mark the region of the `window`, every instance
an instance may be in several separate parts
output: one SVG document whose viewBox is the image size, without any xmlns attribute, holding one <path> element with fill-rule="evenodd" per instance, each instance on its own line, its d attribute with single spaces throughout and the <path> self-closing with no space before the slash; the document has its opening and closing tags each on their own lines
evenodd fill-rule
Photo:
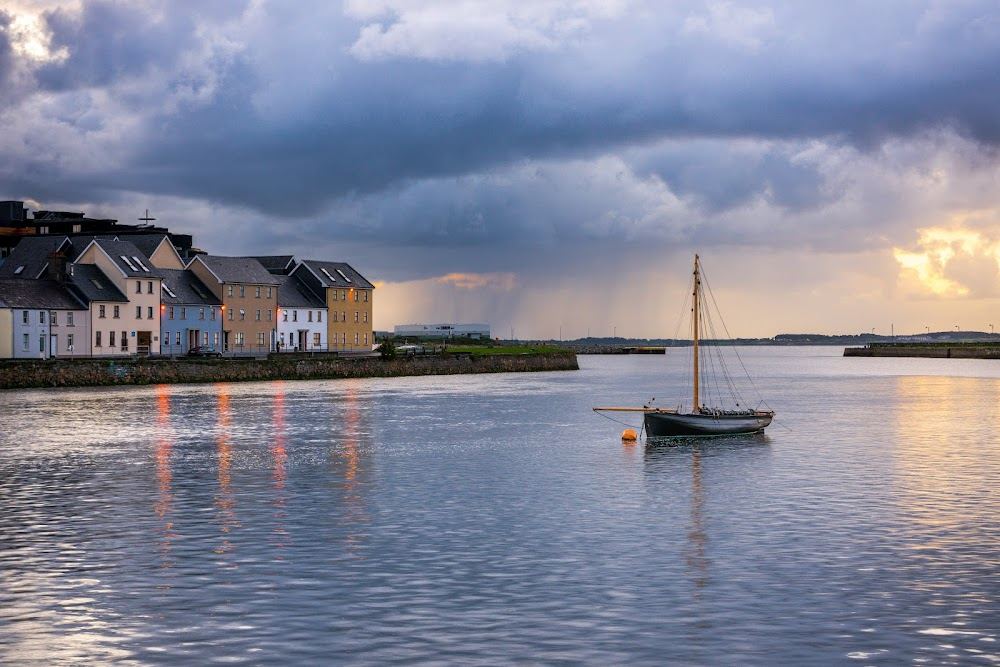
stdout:
<svg viewBox="0 0 1000 667">
<path fill-rule="evenodd" d="M 25 310 L 22 315 L 22 320 L 23 324 L 29 324 L 29 311 Z"/>
<path fill-rule="evenodd" d="M 313 313 L 310 309 L 308 312 L 308 321 L 311 322 L 313 321 Z"/>
<path fill-rule="evenodd" d="M 316 347 L 320 347 L 321 345 L 321 334 L 319 333 L 314 333 L 313 336 L 313 346 Z"/>
<path fill-rule="evenodd" d="M 270 299 L 272 298 L 272 289 L 274 288 L 268 287 L 266 293 L 267 298 Z"/>
<path fill-rule="evenodd" d="M 243 321 L 245 320 L 245 313 L 244 309 L 240 309 L 240 320 Z"/>
<path fill-rule="evenodd" d="M 163 338 L 165 346 L 169 347 L 171 345 L 171 341 L 170 332 L 168 331 L 164 331 Z"/>
<path fill-rule="evenodd" d="M 355 311 L 355 315 L 354 322 L 357 323 L 360 321 L 359 316 L 359 311 Z"/>
<path fill-rule="evenodd" d="M 370 334 L 366 333 L 364 335 L 364 345 L 367 346 L 369 345 L 369 335 Z"/>
<path fill-rule="evenodd" d="M 317 311 L 317 322 L 322 322 L 322 311 Z"/>
<path fill-rule="evenodd" d="M 258 332 L 257 335 L 257 345 L 259 346 L 263 346 L 265 342 L 265 334 L 262 332 Z"/>
<path fill-rule="evenodd" d="M 138 294 L 142 294 L 142 281 L 136 281 L 136 288 L 135 292 Z"/>
<path fill-rule="evenodd" d="M 154 317 L 154 309 L 152 306 L 148 306 L 147 309 L 147 319 L 153 319 Z"/>
<path fill-rule="evenodd" d="M 338 290 L 334 289 L 333 291 L 332 289 L 332 299 L 333 301 L 337 301 L 338 299 Z"/>
<path fill-rule="evenodd" d="M 210 310 L 210 318 L 212 321 L 216 320 L 216 309 L 217 308 L 213 307 Z"/>
<path fill-rule="evenodd" d="M 219 332 L 214 332 L 214 344 L 217 348 L 219 344 L 219 339 L 220 335 Z"/>
<path fill-rule="evenodd" d="M 71 352 L 74 348 L 74 334 L 70 333 L 71 334 L 67 334 L 67 350 Z"/>
<path fill-rule="evenodd" d="M 286 322 L 288 321 L 288 314 L 287 310 L 282 313 L 282 315 L 283 321 Z"/>
<path fill-rule="evenodd" d="M 102 332 L 100 331 L 96 331 L 95 334 L 95 346 L 98 347 L 102 347 Z"/>
<path fill-rule="evenodd" d="M 19 265 L 14 271 L 14 275 L 20 275 L 23 271 L 25 269 L 25 265 Z"/>
<path fill-rule="evenodd" d="M 39 324 L 45 325 L 45 311 L 39 311 Z"/>
<path fill-rule="evenodd" d="M 354 301 L 357 302 L 359 301 L 359 291 L 355 290 L 351 290 L 354 292 Z"/>
<path fill-rule="evenodd" d="M 185 319 L 186 321 L 186 307 L 181 307 L 180 310 L 180 315 L 181 319 Z"/>
<path fill-rule="evenodd" d="M 363 300 L 364 302 L 368 302 L 369 298 L 369 293 L 366 289 L 363 293 Z"/>
<path fill-rule="evenodd" d="M 22 348 L 26 353 L 29 349 L 30 343 L 30 336 L 28 333 L 24 333 L 23 335 Z"/>
<path fill-rule="evenodd" d="M 74 313 L 70 311 L 66 313 L 66 316 L 67 326 L 74 326 Z"/>
<path fill-rule="evenodd" d="M 297 322 L 297 315 L 298 313 L 296 309 L 294 312 L 293 310 L 293 322 Z"/>
<path fill-rule="evenodd" d="M 345 331 L 342 335 L 341 339 L 342 341 L 342 345 L 346 346 L 347 341 L 346 338 L 347 335 Z"/>
<path fill-rule="evenodd" d="M 230 308 L 229 315 L 229 319 L 230 321 L 234 321 L 234 315 L 235 311 L 231 309 Z"/>
<path fill-rule="evenodd" d="M 359 333 L 355 333 L 354 336 L 354 344 L 356 347 L 359 343 Z"/>
<path fill-rule="evenodd" d="M 151 281 L 147 281 L 147 294 L 153 294 L 153 282 Z"/>
<path fill-rule="evenodd" d="M 45 337 L 44 335 L 40 335 L 38 340 L 39 342 L 39 352 L 40 354 L 44 354 L 45 350 Z"/>
<path fill-rule="evenodd" d="M 176 337 L 175 342 L 176 346 L 181 346 L 181 335 L 182 335 L 180 331 L 179 331 L 177 332 L 176 333 Z"/>
<path fill-rule="evenodd" d="M 113 307 L 113 318 L 118 319 L 120 316 L 120 306 L 116 305 L 114 306 Z"/>
<path fill-rule="evenodd" d="M 239 346 L 243 346 L 244 342 L 244 333 L 242 332 L 236 332 L 235 335 L 235 344 Z"/>
<path fill-rule="evenodd" d="M 203 345 L 206 346 L 209 344 L 209 331 L 208 333 L 207 331 L 203 333 Z"/>
<path fill-rule="evenodd" d="M 57 311 L 52 311 L 50 314 L 50 325 L 54 326 L 58 326 L 58 315 Z"/>
<path fill-rule="evenodd" d="M 334 322 L 338 322 L 338 313 L 337 311 L 333 311 L 333 320 Z"/>
<path fill-rule="evenodd" d="M 136 306 L 136 319 L 141 319 L 142 317 L 141 310 L 142 312 L 142 307 L 140 306 Z"/>
<path fill-rule="evenodd" d="M 110 331 L 109 334 L 109 346 L 114 348 L 115 344 L 116 336 L 116 332 L 114 331 Z"/>
<path fill-rule="evenodd" d="M 261 309 L 256 309 L 255 316 L 255 320 L 257 321 L 261 321 L 261 313 L 262 313 Z"/>
<path fill-rule="evenodd" d="M 227 288 L 227 293 L 230 297 L 234 296 L 234 288 L 231 284 Z"/>
<path fill-rule="evenodd" d="M 341 321 L 346 323 L 347 321 L 346 315 L 346 311 L 341 311 Z"/>
<path fill-rule="evenodd" d="M 242 285 L 240 287 L 240 296 L 241 298 L 245 298 L 245 287 L 246 286 Z"/>
<path fill-rule="evenodd" d="M 259 286 L 255 288 L 255 298 L 261 298 L 261 286 L 260 288 Z"/>
<path fill-rule="evenodd" d="M 128 350 L 128 340 L 126 331 L 121 331 L 121 350 Z"/>
<path fill-rule="evenodd" d="M 199 317 L 200 321 L 205 319 L 205 309 L 200 307 L 199 312 Z"/>
<path fill-rule="evenodd" d="M 100 305 L 99 308 L 99 318 L 105 318 L 105 305 Z"/>
<path fill-rule="evenodd" d="M 368 323 L 369 313 L 366 311 L 365 310 L 363 321 L 366 323 Z"/>
<path fill-rule="evenodd" d="M 342 301 L 346 301 L 347 300 L 346 291 L 347 290 L 341 290 L 341 299 Z"/>
<path fill-rule="evenodd" d="M 175 314 L 175 310 L 173 306 L 169 306 L 171 307 L 168 307 L 168 318 L 173 321 Z"/>
<path fill-rule="evenodd" d="M 272 309 L 268 309 L 267 312 L 267 321 L 272 321 Z"/>
</svg>

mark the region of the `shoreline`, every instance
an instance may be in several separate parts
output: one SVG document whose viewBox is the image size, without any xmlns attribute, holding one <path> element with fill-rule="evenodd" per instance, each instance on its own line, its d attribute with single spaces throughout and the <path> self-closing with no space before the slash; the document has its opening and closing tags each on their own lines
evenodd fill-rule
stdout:
<svg viewBox="0 0 1000 667">
<path fill-rule="evenodd" d="M 863 347 L 848 347 L 844 349 L 843 357 L 914 358 L 988 359 L 1000 359 L 1000 346 L 966 345 L 938 345 L 876 344 Z"/>
<path fill-rule="evenodd" d="M 486 355 L 455 354 L 451 355 L 399 358 L 387 361 L 377 357 L 348 358 L 332 356 L 306 358 L 258 360 L 254 359 L 195 360 L 181 359 L 92 359 L 21 360 L 0 362 L 0 390 L 36 389 L 40 388 L 262 381 L 391 377 L 580 370 L 576 354 L 550 354 Z"/>
</svg>

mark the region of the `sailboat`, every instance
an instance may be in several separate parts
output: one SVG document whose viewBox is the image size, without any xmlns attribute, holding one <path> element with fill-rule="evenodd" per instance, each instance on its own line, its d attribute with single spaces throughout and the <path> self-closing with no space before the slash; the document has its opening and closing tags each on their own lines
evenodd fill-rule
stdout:
<svg viewBox="0 0 1000 667">
<path fill-rule="evenodd" d="M 692 300 L 693 383 L 692 390 L 693 403 L 689 412 L 679 408 L 658 408 L 647 404 L 642 407 L 595 407 L 594 412 L 643 412 L 643 428 L 649 438 L 737 435 L 760 433 L 770 424 L 775 415 L 772 410 L 749 409 L 742 407 L 740 401 L 736 399 L 734 408 L 710 407 L 701 402 L 701 356 L 700 343 L 704 298 L 700 258 L 695 254 Z M 732 388 L 733 384 L 727 374 L 725 385 Z M 725 364 L 719 364 L 722 372 L 726 373 Z"/>
</svg>

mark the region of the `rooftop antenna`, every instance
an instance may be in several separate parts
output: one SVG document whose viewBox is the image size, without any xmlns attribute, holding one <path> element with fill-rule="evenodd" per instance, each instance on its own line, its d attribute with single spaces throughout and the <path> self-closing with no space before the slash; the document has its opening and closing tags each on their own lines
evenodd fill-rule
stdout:
<svg viewBox="0 0 1000 667">
<path fill-rule="evenodd" d="M 155 221 L 157 218 L 150 217 L 148 209 L 146 209 L 144 217 L 140 217 L 138 220 L 148 226 L 151 221 Z"/>
</svg>

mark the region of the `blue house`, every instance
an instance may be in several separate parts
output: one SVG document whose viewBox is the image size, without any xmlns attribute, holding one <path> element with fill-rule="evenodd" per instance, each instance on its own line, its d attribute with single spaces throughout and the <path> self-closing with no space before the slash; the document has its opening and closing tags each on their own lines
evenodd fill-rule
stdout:
<svg viewBox="0 0 1000 667">
<path fill-rule="evenodd" d="M 223 322 L 222 303 L 190 270 L 158 269 L 163 275 L 161 292 L 161 353 L 168 355 L 184 355 L 191 347 L 206 346 L 222 350 L 222 326 Z"/>
</svg>

